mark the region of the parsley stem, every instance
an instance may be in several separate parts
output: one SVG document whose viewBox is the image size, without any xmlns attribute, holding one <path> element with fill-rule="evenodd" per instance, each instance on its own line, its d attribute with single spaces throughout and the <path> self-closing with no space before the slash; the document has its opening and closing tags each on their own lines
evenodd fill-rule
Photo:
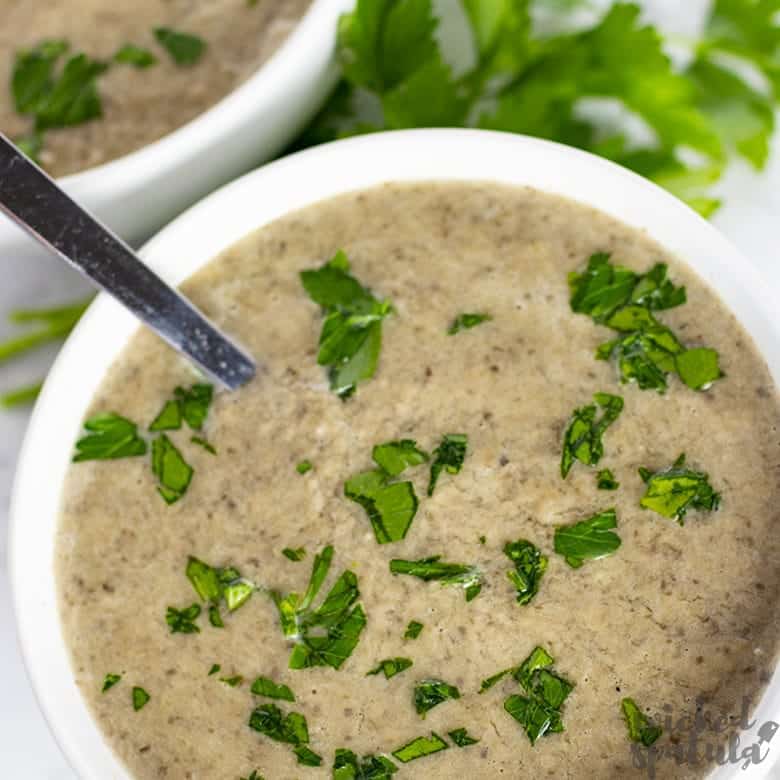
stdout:
<svg viewBox="0 0 780 780">
<path fill-rule="evenodd" d="M 42 387 L 42 383 L 39 382 L 34 384 L 11 391 L 0 396 L 0 405 L 5 408 L 9 409 L 31 403 L 36 400 Z"/>
</svg>

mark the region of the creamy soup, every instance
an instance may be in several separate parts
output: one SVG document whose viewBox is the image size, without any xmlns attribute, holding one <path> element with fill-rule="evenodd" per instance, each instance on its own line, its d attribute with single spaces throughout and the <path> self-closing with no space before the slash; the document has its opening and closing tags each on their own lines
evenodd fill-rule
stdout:
<svg viewBox="0 0 780 780">
<path fill-rule="evenodd" d="M 477 184 L 390 185 L 329 200 L 283 218 L 240 241 L 185 284 L 187 295 L 259 358 L 258 378 L 235 393 L 217 393 L 200 436 L 216 448 L 216 456 L 193 443 L 187 426 L 168 434 L 195 471 L 184 497 L 168 506 L 157 492 L 148 456 L 74 464 L 67 479 L 58 542 L 58 577 L 63 625 L 77 681 L 106 739 L 136 778 L 274 778 L 330 777 L 336 749 L 386 756 L 398 766 L 398 778 L 645 777 L 621 713 L 621 699 L 629 696 L 664 733 L 654 746 L 661 753 L 686 739 L 665 721 L 701 713 L 738 730 L 743 708 L 755 705 L 774 667 L 778 636 L 780 404 L 770 373 L 746 333 L 707 285 L 645 235 L 582 205 L 532 190 Z M 614 364 L 593 357 L 611 331 L 570 308 L 567 276 L 596 252 L 612 252 L 612 261 L 643 272 L 659 261 L 669 262 L 671 280 L 687 287 L 687 304 L 655 313 L 687 346 L 717 349 L 725 376 L 698 393 L 670 374 L 666 394 L 619 382 Z M 319 267 L 343 248 L 354 276 L 394 308 L 385 320 L 377 372 L 344 401 L 331 391 L 316 354 L 323 312 L 305 293 L 298 272 Z M 344 569 L 355 573 L 367 624 L 341 667 L 288 668 L 294 642 L 285 638 L 271 592 L 305 591 L 314 557 L 330 544 L 336 553 L 316 606 Z M 467 435 L 467 451 L 459 473 L 442 472 L 432 497 L 426 493 L 430 464 L 409 467 L 398 480 L 411 480 L 420 507 L 403 541 L 378 545 L 366 511 L 344 495 L 344 481 L 372 467 L 372 446 L 408 438 L 430 453 L 448 432 Z M 92 403 L 91 413 L 117 412 L 146 430 L 176 386 L 197 382 L 190 369 L 151 333 L 139 332 L 113 366 Z M 554 657 L 553 672 L 575 686 L 560 708 L 564 731 L 531 741 L 503 704 L 524 691 L 510 674 L 479 695 L 482 680 L 522 662 L 539 645 Z M 597 391 L 622 396 L 625 409 L 604 435 L 600 468 L 611 469 L 619 489 L 597 490 L 595 468 L 576 461 L 565 481 L 560 474 L 562 439 L 574 409 L 587 405 Z M 690 510 L 683 525 L 639 505 L 646 488 L 637 470 L 668 468 L 681 452 L 722 497 L 718 511 Z M 217 629 L 184 573 L 190 555 L 217 567 L 234 566 L 259 589 Z M 554 549 L 555 530 L 615 507 L 620 549 L 573 569 Z M 270 704 L 304 716 L 320 768 L 299 764 L 291 746 L 248 727 L 253 709 Z M 479 568 L 483 589 L 468 602 L 462 588 L 389 572 L 390 560 L 434 557 Z M 504 544 L 529 539 L 550 560 L 535 597 L 520 605 Z M 461 698 L 450 697 L 421 717 L 413 703 L 414 688 L 432 677 L 457 688 Z M 404 765 L 392 752 L 433 731 L 450 747 Z M 165 609 L 201 604 L 197 633 L 171 633 Z M 656 777 L 699 778 L 708 770 L 662 757 L 657 759 Z M 296 702 L 259 697 L 249 690 L 258 675 L 291 688 Z M 414 664 L 393 677 L 367 675 L 380 661 L 400 656 Z M 457 314 L 488 313 L 491 319 L 451 336 L 446 332 Z M 460 727 L 479 742 L 459 748 L 448 733 Z M 135 685 L 150 694 L 149 702 L 134 712 L 130 692 Z M 704 730 L 699 743 L 719 746 L 727 736 Z M 403 637 L 411 620 L 424 625 L 417 639 Z M 301 562 L 285 558 L 284 549 L 306 549 Z M 101 693 L 108 672 L 123 678 Z M 301 475 L 295 467 L 308 459 L 313 468 Z"/>
<path fill-rule="evenodd" d="M 183 0 L 134 0 L 130 2 L 112 2 L 108 0 L 48 0 L 42 3 L 25 0 L 1 0 L 0 39 L 0 130 L 13 139 L 26 136 L 31 129 L 31 118 L 18 115 L 9 87 L 16 54 L 45 40 L 67 40 L 70 54 L 83 53 L 94 59 L 108 61 L 124 45 L 130 42 L 153 53 L 158 62 L 142 70 L 128 65 L 113 65 L 97 82 L 104 116 L 76 126 L 46 131 L 40 160 L 53 175 L 69 174 L 112 160 L 153 142 L 205 111 L 253 74 L 279 46 L 309 6 L 311 0 Z M 154 28 L 166 28 L 200 38 L 207 46 L 196 64 L 178 65 L 154 38 Z"/>
</svg>

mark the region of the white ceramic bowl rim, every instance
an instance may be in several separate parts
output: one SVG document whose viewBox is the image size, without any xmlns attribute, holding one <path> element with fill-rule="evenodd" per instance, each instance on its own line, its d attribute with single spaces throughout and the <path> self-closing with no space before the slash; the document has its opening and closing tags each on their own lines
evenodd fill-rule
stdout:
<svg viewBox="0 0 780 780">
<path fill-rule="evenodd" d="M 707 222 L 657 186 L 605 160 L 553 143 L 514 135 L 467 130 L 416 130 L 365 136 L 317 147 L 275 162 L 240 179 L 200 202 L 165 228 L 141 250 L 145 260 L 167 280 L 177 284 L 245 234 L 285 214 L 328 197 L 390 181 L 474 180 L 533 187 L 579 200 L 644 231 L 688 264 L 719 293 L 756 341 L 776 381 L 780 381 L 780 326 L 770 291 L 750 264 Z M 78 690 L 61 633 L 52 567 L 62 482 L 85 411 L 106 370 L 137 327 L 133 318 L 104 294 L 92 306 L 62 350 L 36 406 L 22 451 L 13 491 L 9 548 L 14 604 L 25 663 L 43 711 L 61 747 L 80 776 L 88 780 L 129 777 L 102 738 Z M 759 725 L 769 720 L 780 721 L 780 674 L 777 670 L 755 714 L 756 727 L 743 735 L 743 745 L 753 742 Z M 712 778 L 765 777 L 770 761 L 743 772 L 732 765 L 719 769 Z"/>
<path fill-rule="evenodd" d="M 270 87 L 284 80 L 285 74 L 294 71 L 301 52 L 319 38 L 324 30 L 331 36 L 334 0 L 313 0 L 304 15 L 278 47 L 252 75 L 209 108 L 159 139 L 120 157 L 61 178 L 61 185 L 67 188 L 74 187 L 78 190 L 85 186 L 98 186 L 101 181 L 121 181 L 126 188 L 136 181 L 143 181 L 151 170 L 175 168 L 199 149 L 210 145 L 215 138 L 227 138 L 234 127 L 242 121 L 246 108 L 259 103 Z M 336 2 L 336 13 L 344 10 L 345 2 Z"/>
</svg>

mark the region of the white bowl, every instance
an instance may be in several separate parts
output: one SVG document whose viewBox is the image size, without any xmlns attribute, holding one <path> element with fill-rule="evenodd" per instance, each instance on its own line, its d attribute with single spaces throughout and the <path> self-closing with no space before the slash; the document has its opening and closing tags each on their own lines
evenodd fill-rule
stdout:
<svg viewBox="0 0 780 780">
<path fill-rule="evenodd" d="M 276 155 L 304 127 L 321 105 L 338 76 L 334 57 L 338 17 L 354 5 L 354 0 L 314 0 L 307 12 L 284 42 L 254 75 L 208 110 L 161 139 L 113 161 L 60 179 L 59 184 L 81 204 L 98 216 L 126 240 L 133 242 L 145 239 L 179 212 L 210 191 Z M 1 224 L 4 229 L 0 237 L 0 248 L 18 237 L 18 231 Z"/>
<path fill-rule="evenodd" d="M 512 185 L 526 185 L 579 200 L 648 233 L 669 251 L 684 260 L 717 291 L 754 338 L 776 381 L 780 381 L 780 324 L 772 296 L 750 264 L 711 225 L 665 191 L 633 173 L 597 157 L 553 143 L 514 135 L 464 130 L 417 130 L 366 136 L 317 147 L 283 159 L 250 174 L 215 193 L 179 217 L 144 247 L 142 257 L 169 282 L 179 283 L 245 234 L 291 211 L 334 195 L 391 181 L 426 180 L 489 180 Z M 53 566 L 61 487 L 86 408 L 109 366 L 137 328 L 135 319 L 104 294 L 93 304 L 61 352 L 35 408 L 19 462 L 12 499 L 10 538 L 10 569 L 19 634 L 25 660 L 37 697 L 57 740 L 76 770 L 87 780 L 128 777 L 102 737 L 75 684 L 60 626 Z M 756 714 L 756 727 L 742 737 L 743 745 L 753 743 L 759 724 L 769 720 L 780 721 L 780 675 L 776 672 Z M 712 779 L 765 777 L 770 760 L 743 772 L 734 766 L 721 768 Z"/>
</svg>

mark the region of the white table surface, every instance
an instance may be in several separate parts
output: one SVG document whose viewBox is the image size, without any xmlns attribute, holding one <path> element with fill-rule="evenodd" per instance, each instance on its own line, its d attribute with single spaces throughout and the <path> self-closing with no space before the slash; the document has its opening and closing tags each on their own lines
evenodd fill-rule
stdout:
<svg viewBox="0 0 780 780">
<path fill-rule="evenodd" d="M 17 454 L 23 437 L 28 415 L 26 411 L 0 412 L 0 777 L 16 780 L 73 780 L 75 776 L 54 741 L 38 708 L 21 660 L 13 619 L 7 572 L 7 540 L 8 502 Z M 779 135 L 775 139 L 772 161 L 767 170 L 760 175 L 741 164 L 734 165 L 721 185 L 726 204 L 713 221 L 763 273 L 767 283 L 780 295 L 780 139 Z M 89 290 L 83 281 L 59 262 L 21 253 L 10 256 L 0 248 L 2 275 L 0 279 L 0 318 L 15 306 L 41 306 L 79 299 Z M 0 390 L 34 380 L 44 373 L 56 350 L 44 350 L 36 355 L 2 366 L 0 373 Z M 9 325 L 0 321 L 0 340 L 10 331 Z M 657 0 L 661 6 L 673 7 L 669 0 Z"/>
</svg>

